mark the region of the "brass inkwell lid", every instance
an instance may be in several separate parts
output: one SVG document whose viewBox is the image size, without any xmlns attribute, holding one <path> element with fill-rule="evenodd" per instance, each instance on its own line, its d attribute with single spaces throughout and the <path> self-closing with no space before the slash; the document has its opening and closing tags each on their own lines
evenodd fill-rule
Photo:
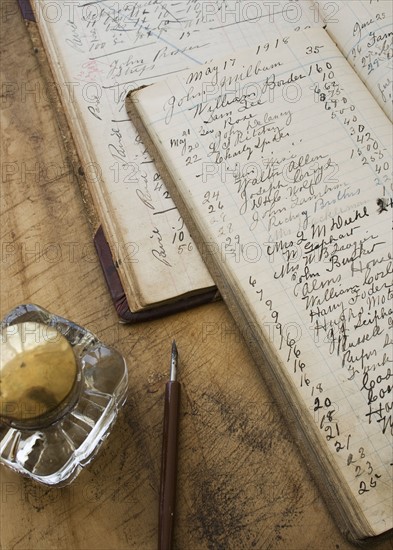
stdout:
<svg viewBox="0 0 393 550">
<path fill-rule="evenodd" d="M 4 327 L 2 331 L 0 366 L 0 420 L 13 427 L 34 428 L 41 427 L 51 423 L 72 403 L 77 381 L 78 367 L 74 352 L 68 340 L 54 328 L 37 322 L 25 322 Z"/>
</svg>

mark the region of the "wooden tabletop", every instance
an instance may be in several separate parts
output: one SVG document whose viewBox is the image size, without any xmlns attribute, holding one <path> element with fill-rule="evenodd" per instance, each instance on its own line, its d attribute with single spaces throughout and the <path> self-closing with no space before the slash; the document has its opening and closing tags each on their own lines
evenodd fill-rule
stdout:
<svg viewBox="0 0 393 550">
<path fill-rule="evenodd" d="M 94 249 L 80 191 L 67 159 L 63 143 L 28 32 L 14 0 L 2 3 L 2 86 L 1 109 L 2 135 L 2 195 L 1 316 L 20 303 L 33 302 L 87 327 L 106 343 L 115 347 L 126 357 L 129 370 L 128 400 L 110 437 L 95 459 L 70 486 L 60 489 L 46 488 L 1 467 L 1 545 L 2 549 L 58 549 L 149 550 L 157 547 L 159 477 L 165 382 L 168 376 L 171 341 L 176 338 L 180 357 L 179 376 L 182 386 L 177 504 L 175 523 L 174 548 L 183 550 L 352 549 L 337 529 L 287 428 L 242 338 L 224 304 L 217 303 L 153 322 L 131 326 L 120 325 L 111 303 Z M 377 548 L 392 549 L 392 541 L 385 541 Z"/>
</svg>

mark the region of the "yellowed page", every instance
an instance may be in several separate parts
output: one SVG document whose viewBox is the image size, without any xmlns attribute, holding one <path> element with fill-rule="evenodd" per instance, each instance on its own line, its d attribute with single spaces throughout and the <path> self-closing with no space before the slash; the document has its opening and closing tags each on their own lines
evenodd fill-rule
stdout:
<svg viewBox="0 0 393 550">
<path fill-rule="evenodd" d="M 316 18 L 323 21 L 326 26 L 326 30 L 337 44 L 343 54 L 373 95 L 388 117 L 393 121 L 393 2 L 389 0 L 352 0 L 348 1 L 338 0 L 325 0 L 314 3 L 318 14 Z"/>
<path fill-rule="evenodd" d="M 271 368 L 320 461 L 319 477 L 326 476 L 341 499 L 348 499 L 346 514 L 361 517 L 362 536 L 381 533 L 392 527 L 392 417 L 391 400 L 392 374 L 392 155 L 391 124 L 325 32 L 318 29 L 292 35 L 288 41 L 271 42 L 174 77 L 136 93 L 135 103 L 144 118 L 149 132 L 172 175 L 180 198 L 202 238 L 201 255 L 217 269 L 219 290 L 228 297 L 236 318 L 244 314 L 247 323 L 239 328 L 275 352 Z M 185 135 L 186 147 L 192 149 L 191 161 L 176 139 Z M 351 517 L 353 533 L 359 528 L 358 522 Z"/>
<path fill-rule="evenodd" d="M 124 285 L 130 306 L 134 310 L 209 286 L 213 283 L 156 169 L 128 118 L 125 107 L 125 99 L 129 91 L 189 67 L 199 65 L 218 54 L 224 54 L 274 36 L 280 39 L 295 29 L 301 29 L 314 24 L 310 0 L 292 1 L 278 7 L 276 2 L 262 2 L 247 3 L 217 0 L 206 2 L 193 1 L 153 0 L 83 2 L 60 0 L 54 2 L 36 0 L 34 4 L 37 21 L 47 49 L 77 145 L 85 166 L 85 173 Z"/>
</svg>

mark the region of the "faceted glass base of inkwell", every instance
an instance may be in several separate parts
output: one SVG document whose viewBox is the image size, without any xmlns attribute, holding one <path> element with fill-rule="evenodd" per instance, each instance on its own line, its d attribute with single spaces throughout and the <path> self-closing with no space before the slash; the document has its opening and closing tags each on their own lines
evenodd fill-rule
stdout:
<svg viewBox="0 0 393 550">
<path fill-rule="evenodd" d="M 77 476 L 81 469 L 92 460 L 101 444 L 107 437 L 126 398 L 128 379 L 125 361 L 119 353 L 100 342 L 96 336 L 84 328 L 32 304 L 18 306 L 7 315 L 1 324 L 2 340 L 2 358 L 0 374 L 0 459 L 3 464 L 18 472 L 46 485 L 59 486 L 68 484 Z"/>
</svg>

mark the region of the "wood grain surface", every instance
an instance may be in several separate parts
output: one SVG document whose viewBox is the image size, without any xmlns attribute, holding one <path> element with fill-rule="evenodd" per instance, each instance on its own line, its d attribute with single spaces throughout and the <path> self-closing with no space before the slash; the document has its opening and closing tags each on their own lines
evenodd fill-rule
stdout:
<svg viewBox="0 0 393 550">
<path fill-rule="evenodd" d="M 70 486 L 60 489 L 46 488 L 1 467 L 1 549 L 150 550 L 157 546 L 159 476 L 165 383 L 168 377 L 171 340 L 176 339 L 180 355 L 179 377 L 182 383 L 178 485 L 174 548 L 180 550 L 351 549 L 352 545 L 344 539 L 335 525 L 287 428 L 285 417 L 281 416 L 224 303 L 216 303 L 157 321 L 130 327 L 119 324 L 96 257 L 80 191 L 65 149 L 40 71 L 39 63 L 15 0 L 9 0 L 1 5 L 2 92 L 1 99 L 1 121 L 2 127 L 1 316 L 19 303 L 33 302 L 89 328 L 108 344 L 116 347 L 126 357 L 130 378 L 128 400 L 111 435 L 97 457 Z M 393 549 L 392 540 L 374 546 L 384 550 Z"/>
</svg>

